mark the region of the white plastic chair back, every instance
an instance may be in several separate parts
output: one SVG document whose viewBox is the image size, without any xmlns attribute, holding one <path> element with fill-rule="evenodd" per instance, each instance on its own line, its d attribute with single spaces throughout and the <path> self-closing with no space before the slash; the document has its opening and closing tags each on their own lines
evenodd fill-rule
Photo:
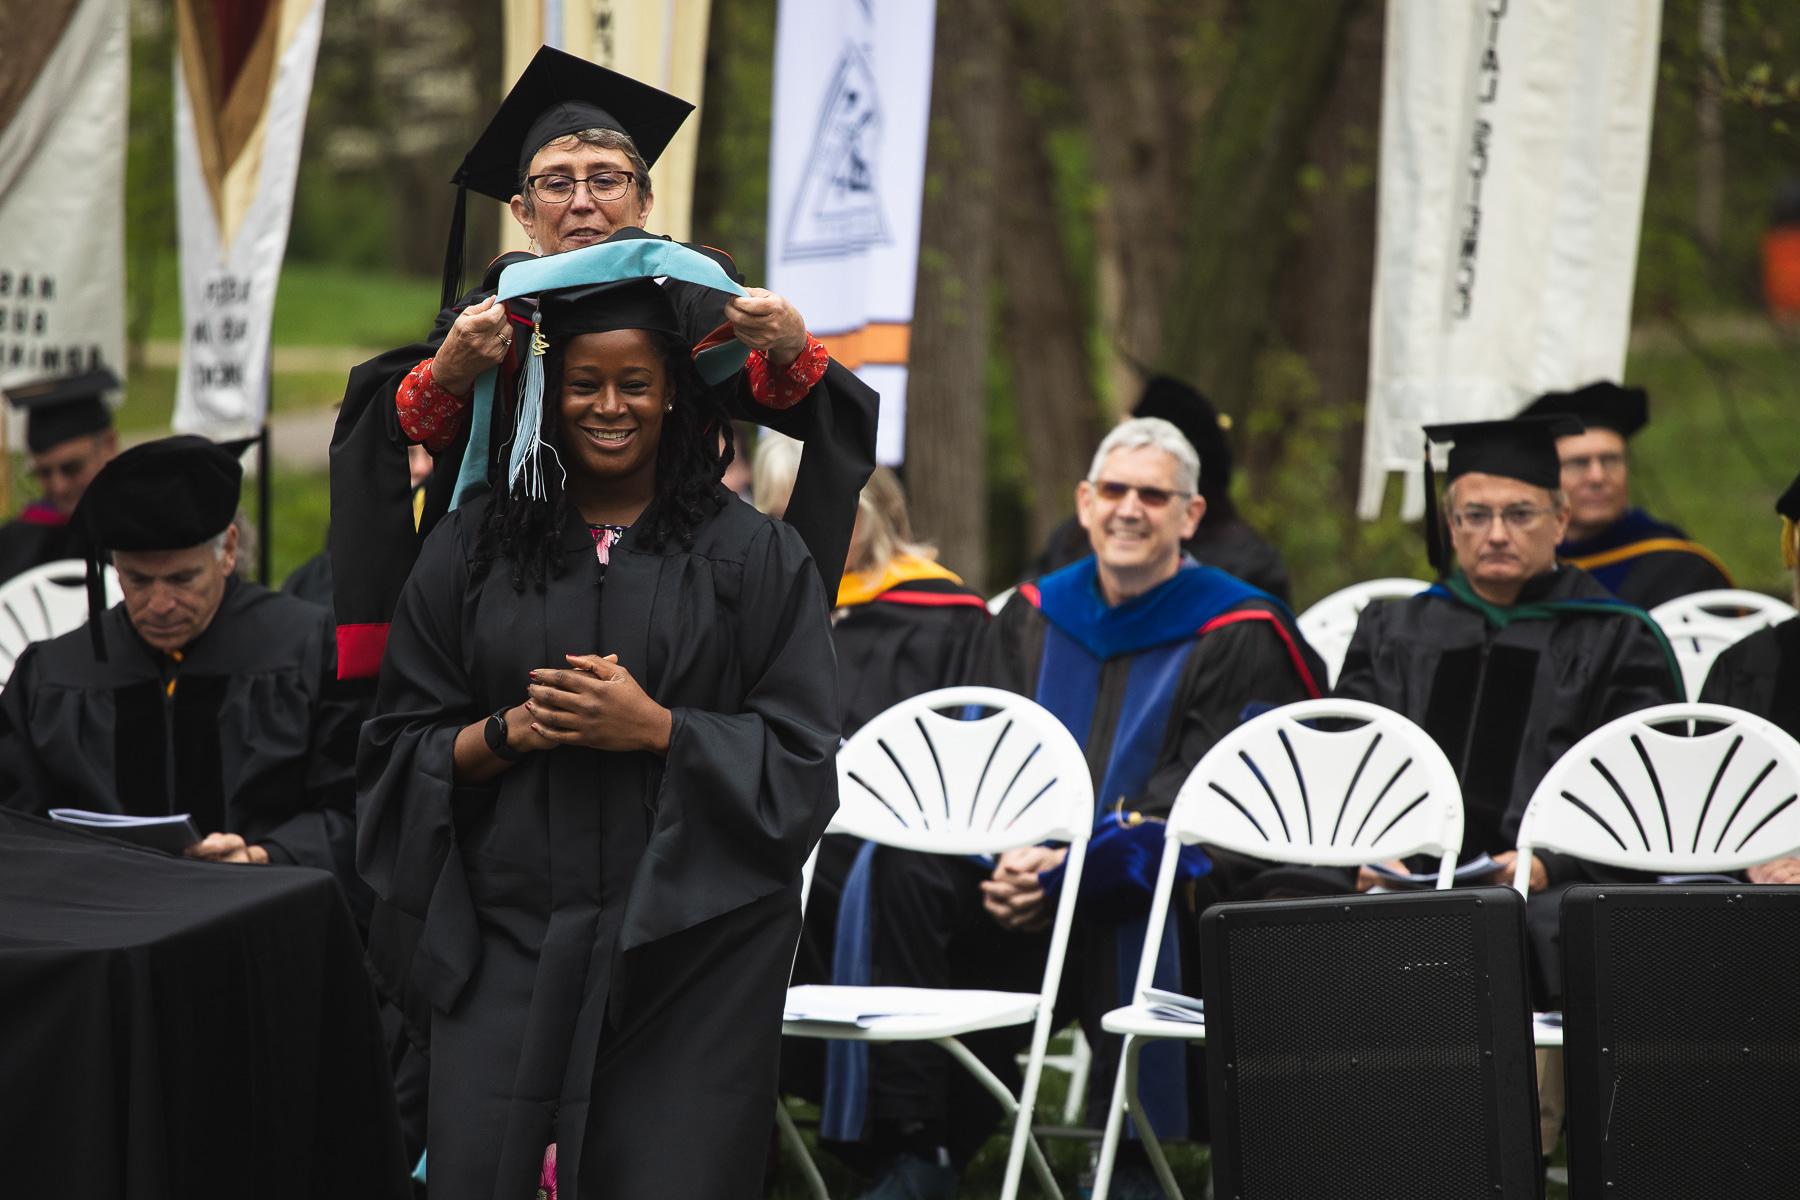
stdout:
<svg viewBox="0 0 1800 1200">
<path fill-rule="evenodd" d="M 1084 842 L 1093 824 L 1092 786 L 1083 751 L 1056 717 L 1028 698 L 993 688 L 955 687 L 926 693 L 893 705 L 863 726 L 838 752 L 839 807 L 829 829 L 902 848 L 947 854 L 989 854 L 1046 841 Z M 988 714 L 972 720 L 959 719 L 972 707 Z"/>
<path fill-rule="evenodd" d="M 1439 857 L 1438 888 L 1450 888 L 1463 833 L 1463 802 L 1455 771 L 1427 732 L 1398 713 L 1355 700 L 1323 699 L 1298 702 L 1264 713 L 1227 734 L 1196 764 L 1178 793 L 1171 813 L 1134 994 L 1139 999 L 1153 981 L 1161 930 L 1166 921 L 1181 845 L 1202 842 L 1269 861 L 1350 866 L 1425 853 Z M 1321 731 L 1302 722 L 1331 721 L 1336 728 Z"/>
<path fill-rule="evenodd" d="M 1615 719 L 1581 740 L 1553 765 L 1535 790 L 1520 824 L 1518 888 L 1524 892 L 1533 850 L 1558 851 L 1603 864 L 1662 873 L 1707 873 L 1740 869 L 1800 850 L 1800 744 L 1768 720 L 1726 706 L 1689 703 L 1658 706 Z"/>
<path fill-rule="evenodd" d="M 1717 589 L 1676 598 L 1652 609 L 1650 614 L 1668 636 L 1680 667 L 1687 698 L 1696 700 L 1713 663 L 1725 649 L 1747 635 L 1796 615 L 1796 610 L 1785 602 L 1754 592 L 1735 589 Z"/>
<path fill-rule="evenodd" d="M 1325 662 L 1331 683 L 1335 683 L 1362 612 L 1372 601 L 1411 597 L 1431 586 L 1428 582 L 1410 578 L 1393 577 L 1366 581 L 1336 591 L 1319 600 L 1298 617 L 1297 625 L 1305 639 Z"/>
<path fill-rule="evenodd" d="M 1016 587 L 1010 587 L 987 600 L 987 607 L 991 615 L 998 615 L 1016 592 Z"/>
<path fill-rule="evenodd" d="M 25 571 L 0 585 L 0 685 L 9 679 L 16 662 L 28 645 L 73 631 L 87 622 L 86 564 L 77 558 L 44 564 Z M 115 570 L 108 565 L 104 577 L 108 607 L 123 599 Z"/>
<path fill-rule="evenodd" d="M 1354 700 L 1326 699 L 1297 702 L 1269 711 L 1228 733 L 1196 764 L 1177 796 L 1168 836 L 1188 843 L 1203 842 L 1268 861 L 1347 866 L 1429 853 L 1441 861 L 1440 886 L 1448 886 L 1464 832 L 1462 798 L 1455 771 L 1428 733 L 1402 715 L 1380 706 Z M 1320 729 L 1306 722 L 1329 721 L 1334 728 Z"/>
</svg>

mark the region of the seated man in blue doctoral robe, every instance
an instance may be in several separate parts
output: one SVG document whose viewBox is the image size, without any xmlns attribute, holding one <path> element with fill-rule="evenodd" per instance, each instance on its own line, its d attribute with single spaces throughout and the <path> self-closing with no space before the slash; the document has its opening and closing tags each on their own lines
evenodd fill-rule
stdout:
<svg viewBox="0 0 1800 1200">
<path fill-rule="evenodd" d="M 1119 1040 L 1100 1031 L 1099 1016 L 1130 998 L 1162 842 L 1160 823 L 1193 764 L 1252 707 L 1316 697 L 1321 673 L 1282 603 L 1220 570 L 1199 565 L 1180 551 L 1205 515 L 1196 451 L 1172 424 L 1144 417 L 1121 424 L 1104 439 L 1076 493 L 1079 515 L 1094 553 L 1020 589 L 982 636 L 971 681 L 1031 696 L 1061 719 L 1085 750 L 1096 794 L 1095 833 L 1084 872 L 1058 1017 L 1078 1017 L 1096 1051 L 1089 1092 L 1090 1118 L 1102 1120 L 1119 1056 Z M 869 936 L 866 981 L 881 985 L 1036 990 L 1041 980 L 1066 848 L 1035 846 L 1007 852 L 994 864 L 866 846 L 840 911 L 836 979 L 859 981 L 846 952 L 859 925 Z M 869 1197 L 952 1196 L 959 1171 L 996 1126 L 999 1108 L 943 1050 L 929 1044 L 832 1044 L 822 1134 L 829 1141 L 856 1142 L 881 1175 Z M 1182 1047 L 1169 1044 L 1145 1053 L 1142 1090 L 1159 1131 L 1178 1135 L 1188 1125 L 1187 1064 Z M 1001 1079 L 1017 1078 L 1012 1056 L 1028 1041 L 1029 1025 L 964 1039 Z M 1193 925 L 1179 904 L 1168 922 L 1158 983 L 1182 986 L 1177 931 Z M 1196 850 L 1184 854 L 1183 877 L 1204 875 L 1207 858 Z"/>
</svg>

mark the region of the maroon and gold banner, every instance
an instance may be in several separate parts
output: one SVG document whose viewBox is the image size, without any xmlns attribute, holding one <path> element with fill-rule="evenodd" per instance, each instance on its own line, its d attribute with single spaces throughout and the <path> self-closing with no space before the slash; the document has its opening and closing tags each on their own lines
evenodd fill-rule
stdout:
<svg viewBox="0 0 1800 1200">
<path fill-rule="evenodd" d="M 266 416 L 270 329 L 276 288 L 287 235 L 325 0 L 176 0 L 179 59 L 176 110 L 184 343 L 174 422 L 175 429 L 219 438 L 255 434 Z"/>
</svg>

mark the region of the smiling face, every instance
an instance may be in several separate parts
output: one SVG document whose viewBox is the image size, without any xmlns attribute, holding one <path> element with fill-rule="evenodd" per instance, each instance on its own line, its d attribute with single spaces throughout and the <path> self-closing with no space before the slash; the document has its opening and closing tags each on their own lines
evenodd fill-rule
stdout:
<svg viewBox="0 0 1800 1200">
<path fill-rule="evenodd" d="M 1179 565 L 1182 542 L 1194 534 L 1205 511 L 1205 503 L 1198 495 L 1184 494 L 1178 461 L 1169 453 L 1152 445 L 1116 449 L 1107 455 L 1093 481 L 1081 481 L 1077 491 L 1078 516 L 1096 556 L 1105 588 L 1134 596 L 1173 574 Z"/>
<path fill-rule="evenodd" d="M 513 214 L 540 254 L 546 255 L 599 243 L 622 227 L 642 227 L 652 210 L 653 198 L 642 191 L 625 151 L 588 145 L 571 136 L 549 143 L 534 155 L 526 175 L 560 174 L 583 180 L 607 172 L 632 178 L 623 195 L 609 201 L 596 201 L 589 186 L 577 184 L 569 201 L 555 205 L 521 195 L 514 196 L 510 203 Z"/>
<path fill-rule="evenodd" d="M 608 484 L 609 490 L 651 494 L 666 405 L 673 401 L 674 387 L 663 357 L 651 335 L 643 330 L 629 329 L 579 335 L 570 339 L 564 354 L 560 405 L 561 429 L 571 481 L 571 495 L 578 495 L 580 481 Z"/>
<path fill-rule="evenodd" d="M 1459 565 L 1478 594 L 1494 603 L 1511 604 L 1526 581 L 1547 572 L 1555 565 L 1556 548 L 1570 520 L 1567 505 L 1556 509 L 1552 492 L 1509 477 L 1472 472 L 1456 479 L 1447 494 L 1452 542 Z"/>
</svg>

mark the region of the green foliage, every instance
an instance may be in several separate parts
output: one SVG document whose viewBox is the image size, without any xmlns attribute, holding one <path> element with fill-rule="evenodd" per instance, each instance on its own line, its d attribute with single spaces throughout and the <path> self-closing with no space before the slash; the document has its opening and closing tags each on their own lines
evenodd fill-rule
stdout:
<svg viewBox="0 0 1800 1200">
<path fill-rule="evenodd" d="M 389 347 L 420 340 L 428 331 L 437 309 L 438 283 L 344 265 L 312 263 L 290 259 L 285 262 L 278 283 L 272 330 L 275 345 Z M 167 255 L 155 261 L 150 274 L 148 339 L 177 340 L 181 336 L 178 264 L 173 257 Z"/>
<path fill-rule="evenodd" d="M 174 46 L 172 26 L 159 9 L 151 5 L 130 5 L 132 23 L 128 121 L 133 135 L 127 139 L 125 206 L 127 293 L 126 312 L 128 343 L 137 344 L 146 337 L 155 310 L 158 264 L 173 254 L 176 241 L 172 69 Z"/>
<path fill-rule="evenodd" d="M 1430 577 L 1419 528 L 1398 519 L 1398 499 L 1392 496 L 1382 518 L 1368 523 L 1332 498 L 1353 494 L 1360 461 L 1343 453 L 1347 435 L 1360 420 L 1357 413 L 1320 404 L 1318 379 L 1300 355 L 1274 348 L 1258 356 L 1256 390 L 1259 401 L 1236 434 L 1239 446 L 1251 457 L 1265 458 L 1267 486 L 1254 496 L 1238 486 L 1233 498 L 1244 518 L 1282 551 L 1291 575 L 1294 606 L 1298 612 L 1330 592 L 1354 582 L 1384 576 Z"/>
<path fill-rule="evenodd" d="M 775 0 L 735 0 L 712 4 L 705 93 L 700 113 L 700 146 L 695 179 L 693 231 L 694 239 L 726 250 L 749 281 L 765 278 L 765 260 L 775 17 Z"/>
</svg>

